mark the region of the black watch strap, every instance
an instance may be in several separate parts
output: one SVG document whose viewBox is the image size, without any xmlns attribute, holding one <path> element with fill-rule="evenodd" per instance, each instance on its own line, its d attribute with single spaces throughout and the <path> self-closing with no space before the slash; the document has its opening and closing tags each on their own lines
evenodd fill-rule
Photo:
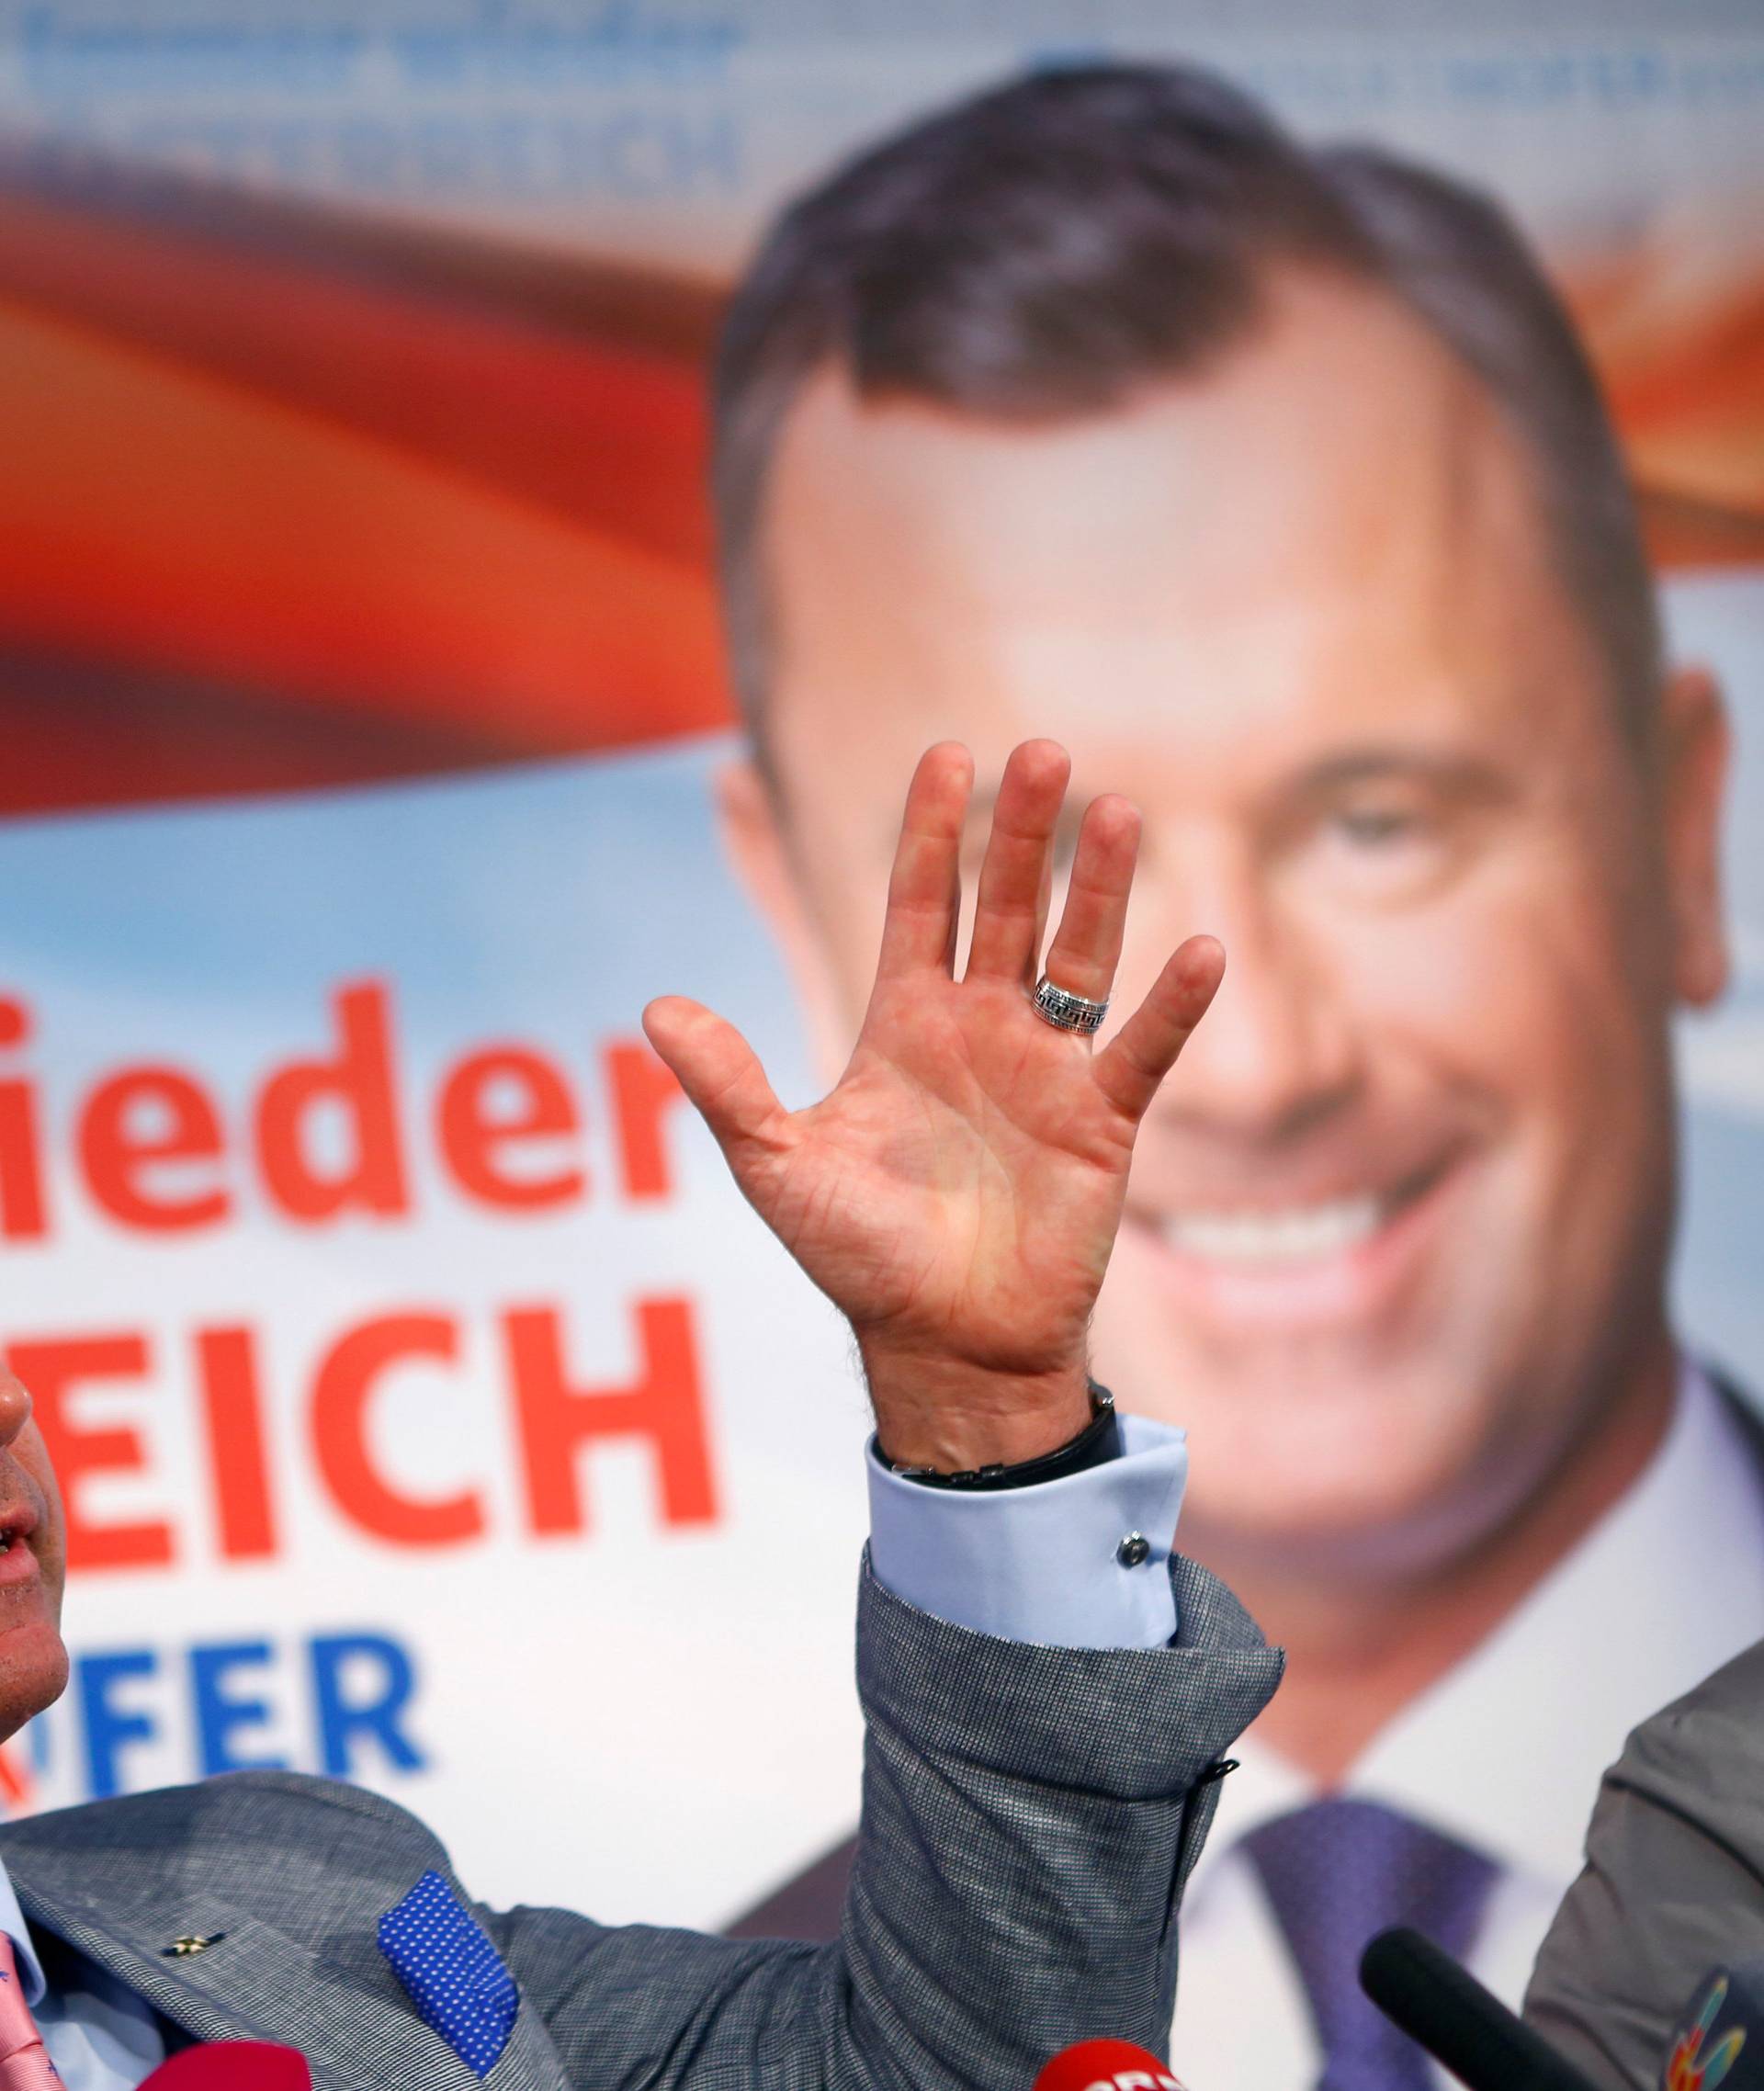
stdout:
<svg viewBox="0 0 1764 2091">
<path fill-rule="evenodd" d="M 1080 1473 L 1116 1458 L 1121 1452 L 1119 1424 L 1111 1393 L 1091 1381 L 1091 1420 L 1069 1442 L 1032 1460 L 947 1474 L 928 1467 L 906 1465 L 892 1461 L 877 1441 L 876 1456 L 898 1476 L 929 1487 L 976 1492 L 1003 1490 L 1042 1484 Z"/>
</svg>

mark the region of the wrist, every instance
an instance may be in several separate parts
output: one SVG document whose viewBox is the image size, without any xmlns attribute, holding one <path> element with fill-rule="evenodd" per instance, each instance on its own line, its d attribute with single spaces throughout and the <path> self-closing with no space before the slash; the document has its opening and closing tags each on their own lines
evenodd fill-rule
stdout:
<svg viewBox="0 0 1764 2091">
<path fill-rule="evenodd" d="M 1119 1422 L 1110 1392 L 1092 1382 L 1090 1388 L 1091 1412 L 1088 1423 L 1076 1436 L 1044 1455 L 1011 1464 L 995 1464 L 974 1469 L 950 1471 L 893 1461 L 878 1436 L 872 1444 L 877 1462 L 900 1479 L 919 1486 L 966 1493 L 992 1493 L 1043 1486 L 1057 1480 L 1069 1479 L 1117 1460 L 1123 1452 Z"/>
<path fill-rule="evenodd" d="M 1023 1464 L 1066 1446 L 1091 1423 L 1093 1408 L 1088 1368 L 1082 1357 L 1043 1371 L 1020 1373 L 977 1367 L 944 1357 L 913 1356 L 875 1351 L 859 1343 L 875 1412 L 878 1441 L 894 1464 L 948 1473 Z"/>
</svg>

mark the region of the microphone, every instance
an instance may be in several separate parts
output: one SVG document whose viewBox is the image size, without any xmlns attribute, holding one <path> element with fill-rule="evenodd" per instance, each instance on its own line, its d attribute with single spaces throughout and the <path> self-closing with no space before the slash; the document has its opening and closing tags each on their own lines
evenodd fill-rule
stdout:
<svg viewBox="0 0 1764 2091">
<path fill-rule="evenodd" d="M 143 2079 L 139 2091 L 313 2091 L 309 2063 L 300 2051 L 279 2044 L 250 2040 L 225 2040 L 194 2045 L 168 2057 Z"/>
<path fill-rule="evenodd" d="M 1364 1993 L 1391 2021 L 1474 2091 L 1598 2091 L 1582 2075 L 1464 1969 L 1419 1932 L 1398 1927 L 1374 1937 L 1363 1954 L 1359 1977 Z"/>
<path fill-rule="evenodd" d="M 1714 1969 L 1703 1978 L 1680 2014 L 1662 2065 L 1658 2091 L 1758 2091 L 1764 2084 L 1764 1961 Z"/>
<path fill-rule="evenodd" d="M 1071 2044 L 1052 2057 L 1042 2068 L 1035 2080 L 1033 2091 L 1185 2091 L 1180 2082 L 1152 2052 L 1132 2042 L 1112 2038 L 1094 2038 Z"/>
</svg>

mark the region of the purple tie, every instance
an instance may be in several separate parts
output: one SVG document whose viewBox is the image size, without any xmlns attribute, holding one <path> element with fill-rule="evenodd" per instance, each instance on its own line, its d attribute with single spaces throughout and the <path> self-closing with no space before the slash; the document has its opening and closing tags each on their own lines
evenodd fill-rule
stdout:
<svg viewBox="0 0 1764 2091">
<path fill-rule="evenodd" d="M 1340 1798 L 1321 1801 L 1265 1824 L 1241 1840 L 1259 1873 L 1306 1990 L 1324 2060 L 1314 2091 L 1430 2091 L 1434 2080 L 1422 2052 L 1385 2020 L 1360 1989 L 1357 1964 L 1370 1937 L 1391 1925 L 1411 1925 L 1458 1958 L 1469 1950 L 1497 1873 L 1493 1862 L 1428 1825 L 1375 1803 Z"/>
</svg>

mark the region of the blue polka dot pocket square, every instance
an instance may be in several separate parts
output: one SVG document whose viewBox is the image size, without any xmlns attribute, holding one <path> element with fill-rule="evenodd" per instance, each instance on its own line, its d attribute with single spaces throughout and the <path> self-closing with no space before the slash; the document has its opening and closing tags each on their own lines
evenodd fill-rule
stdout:
<svg viewBox="0 0 1764 2091">
<path fill-rule="evenodd" d="M 408 1893 L 378 1920 L 378 1945 L 405 1989 L 419 2018 L 442 2038 L 480 2079 L 488 2074 L 507 2044 L 520 2006 L 517 1986 L 486 1932 L 454 1894 L 442 1876 L 431 1869 L 424 1873 Z"/>
</svg>

